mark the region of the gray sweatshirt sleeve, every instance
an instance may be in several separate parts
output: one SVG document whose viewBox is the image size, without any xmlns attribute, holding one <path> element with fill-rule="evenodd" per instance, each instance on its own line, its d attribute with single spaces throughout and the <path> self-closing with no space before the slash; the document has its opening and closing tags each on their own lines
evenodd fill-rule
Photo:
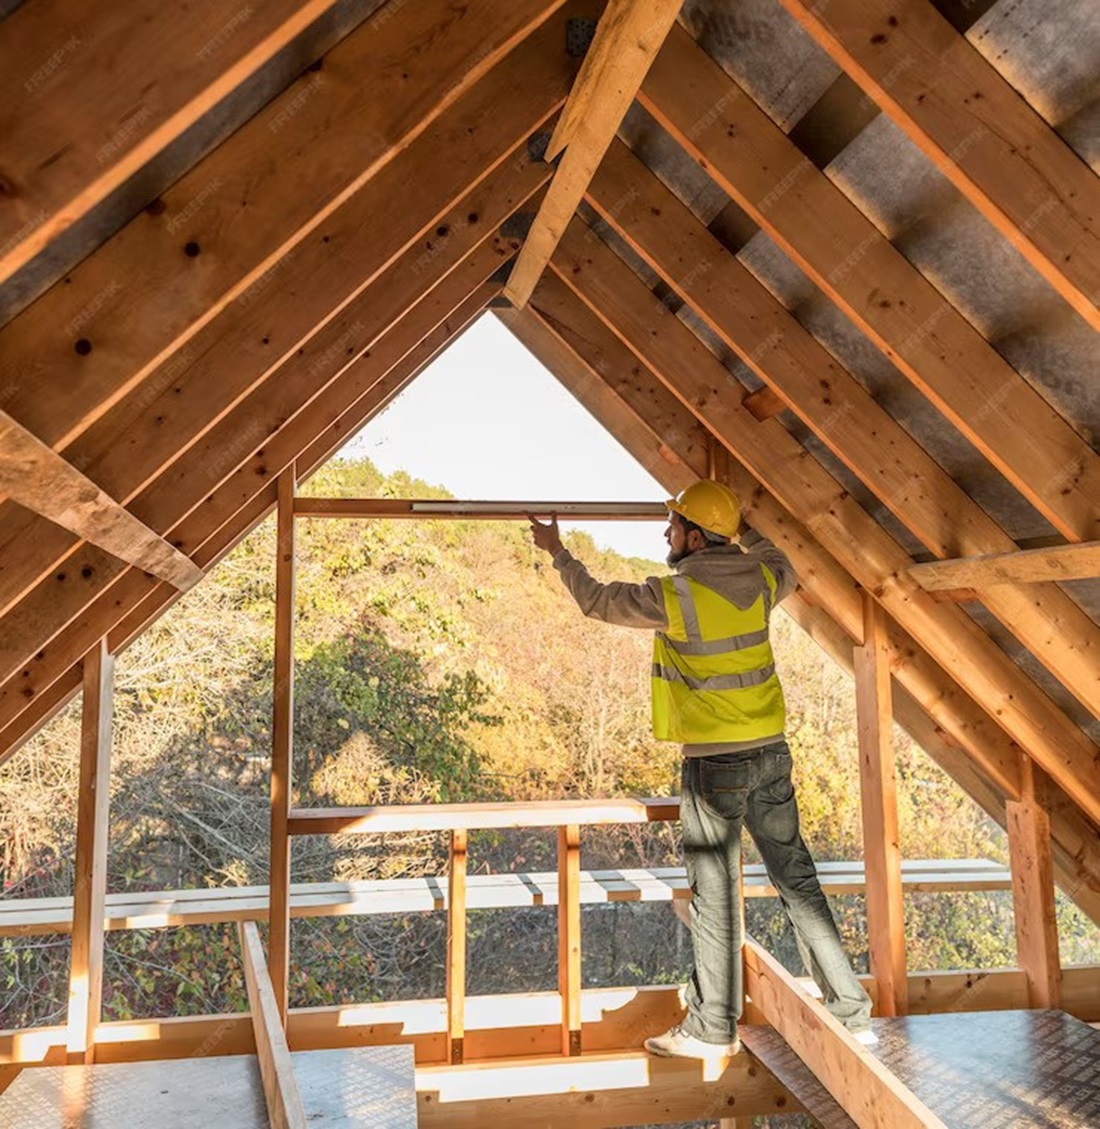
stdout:
<svg viewBox="0 0 1100 1129">
<path fill-rule="evenodd" d="M 622 582 L 600 583 L 590 575 L 584 564 L 563 549 L 553 557 L 553 563 L 564 583 L 585 616 L 616 625 L 661 630 L 668 627 L 660 578 L 652 577 L 640 584 Z"/>
<path fill-rule="evenodd" d="M 740 537 L 740 544 L 744 552 L 767 566 L 775 578 L 777 586 L 775 601 L 776 605 L 793 591 L 798 583 L 797 575 L 791 562 L 785 553 L 771 541 L 755 530 L 750 528 Z"/>
</svg>

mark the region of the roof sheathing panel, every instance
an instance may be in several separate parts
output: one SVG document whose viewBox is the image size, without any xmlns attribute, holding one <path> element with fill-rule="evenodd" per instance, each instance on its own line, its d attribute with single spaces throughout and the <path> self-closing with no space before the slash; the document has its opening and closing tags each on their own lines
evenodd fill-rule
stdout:
<svg viewBox="0 0 1100 1129">
<path fill-rule="evenodd" d="M 986 59 L 1049 123 L 1056 127 L 1070 145 L 1096 168 L 1100 155 L 1100 138 L 1079 128 L 1089 122 L 1095 123 L 1100 94 L 1100 21 L 1095 0 L 1000 0 L 967 31 L 967 39 Z"/>
<path fill-rule="evenodd" d="M 840 70 L 793 18 L 773 0 L 737 0 L 737 4 L 726 4 L 719 0 L 686 0 L 678 20 L 727 73 L 738 82 L 784 131 L 789 131 L 835 80 Z"/>
</svg>

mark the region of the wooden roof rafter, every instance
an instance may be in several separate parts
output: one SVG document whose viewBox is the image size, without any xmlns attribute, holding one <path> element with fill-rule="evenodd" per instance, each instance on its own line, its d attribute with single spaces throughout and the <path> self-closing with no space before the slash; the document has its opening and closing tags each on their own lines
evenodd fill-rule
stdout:
<svg viewBox="0 0 1100 1129">
<path fill-rule="evenodd" d="M 1009 364 L 813 163 L 807 159 L 736 82 L 684 30 L 674 27 L 639 91 L 639 102 L 853 322 L 1068 540 L 1095 540 L 1100 524 L 1100 456 Z M 1015 421 L 1028 419 L 1026 439 Z"/>
<path fill-rule="evenodd" d="M 690 212 L 623 144 L 614 145 L 586 195 L 597 212 L 708 325 L 867 486 L 921 542 L 936 554 L 1012 552 L 1016 543 L 814 337 Z M 1023 591 L 1015 586 L 981 594 L 987 606 L 1088 709 L 1100 716 L 1100 681 L 1090 655 L 1100 651 L 1100 629 L 1072 599 L 1054 585 L 1045 584 Z M 1047 631 L 1051 621 L 1061 626 L 1056 638 Z"/>
<path fill-rule="evenodd" d="M 927 0 L 831 0 L 827 5 L 810 0 L 781 0 L 785 8 L 936 164 L 959 189 L 1093 328 L 1100 330 L 1100 183 L 1084 162 Z"/>
<path fill-rule="evenodd" d="M 363 245 L 346 241 L 336 274 L 329 264 L 323 241 L 299 253 L 278 273 L 279 291 L 287 288 L 287 316 L 277 320 L 280 333 L 305 312 L 303 330 L 314 333 L 308 345 L 286 342 L 281 362 L 254 338 L 273 313 L 260 311 L 248 292 L 232 304 L 202 334 L 241 333 L 238 347 L 222 353 L 211 341 L 182 373 L 169 361 L 173 382 L 162 394 L 163 409 L 140 391 L 132 394 L 135 405 L 127 426 L 147 421 L 133 434 L 151 439 L 144 462 L 112 446 L 115 428 L 103 425 L 101 452 L 127 484 L 122 491 L 142 487 L 141 512 L 160 515 L 175 506 L 188 474 L 207 478 L 200 490 L 209 491 L 262 443 L 270 425 L 260 425 L 254 415 L 257 404 L 272 412 L 281 398 L 284 413 L 319 391 L 318 378 L 359 341 L 386 310 L 395 318 L 477 239 L 485 236 L 552 174 L 526 151 L 526 140 L 565 100 L 575 64 L 549 46 L 564 41 L 564 21 L 586 4 L 570 4 L 534 34 L 534 40 L 509 52 L 440 117 L 438 133 L 426 128 L 391 170 L 388 163 L 362 190 L 363 202 L 349 199 L 347 225 Z M 50 572 L 28 591 L 8 590 L 8 600 L 44 599 L 43 613 L 62 629 L 96 596 L 93 589 L 48 595 Z M 423 185 L 424 201 L 410 213 L 406 161 L 433 160 L 448 150 L 454 154 L 442 178 L 414 178 Z M 197 429 L 181 458 L 177 445 L 183 432 L 151 427 L 154 419 L 181 412 L 177 388 L 196 389 L 185 427 Z M 298 277 L 309 288 L 311 256 L 326 282 L 325 297 L 331 303 L 309 316 L 312 291 L 304 301 L 289 289 Z M 67 665 L 68 648 L 53 667 L 49 646 L 34 668 L 34 685 L 41 689 Z M 363 220 L 388 205 L 395 217 L 379 237 Z M 332 318 L 340 271 L 351 294 L 362 293 Z M 381 281 L 401 254 L 402 287 Z M 210 404 L 236 390 L 238 402 L 214 412 Z M 40 637 L 43 618 L 35 612 L 25 621 L 32 634 Z M 502 239 L 489 253 L 502 262 L 512 251 Z M 218 364 L 229 368 L 223 377 L 203 376 L 204 370 Z M 252 364 L 261 382 L 240 387 Z M 361 279 L 377 277 L 374 291 L 362 290 Z M 487 115 L 485 107 L 504 101 L 505 111 Z M 110 481 L 106 465 L 96 465 L 97 478 Z M 0 582 L 0 594 L 18 578 L 14 574 Z M 113 575 L 104 561 L 100 579 Z M 275 401 L 263 388 L 278 388 Z M 287 368 L 298 374 L 288 381 Z"/>
</svg>

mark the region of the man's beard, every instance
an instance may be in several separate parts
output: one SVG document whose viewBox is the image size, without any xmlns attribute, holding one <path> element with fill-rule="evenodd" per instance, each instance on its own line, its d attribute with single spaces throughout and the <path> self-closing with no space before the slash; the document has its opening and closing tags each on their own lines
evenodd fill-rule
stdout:
<svg viewBox="0 0 1100 1129">
<path fill-rule="evenodd" d="M 678 552 L 672 549 L 670 549 L 666 557 L 666 564 L 671 568 L 691 554 L 691 551 L 685 547 Z"/>
</svg>

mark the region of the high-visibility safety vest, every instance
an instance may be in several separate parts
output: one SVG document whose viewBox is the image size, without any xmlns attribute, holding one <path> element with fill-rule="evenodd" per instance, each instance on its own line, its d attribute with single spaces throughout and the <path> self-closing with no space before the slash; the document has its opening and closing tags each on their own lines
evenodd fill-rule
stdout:
<svg viewBox="0 0 1100 1129">
<path fill-rule="evenodd" d="M 785 705 L 769 640 L 768 619 L 777 584 L 769 569 L 760 565 L 767 587 L 750 607 L 744 610 L 704 585 L 680 574 L 661 579 L 669 627 L 655 635 L 652 677 L 652 719 L 655 738 L 687 744 L 746 741 L 782 736 L 785 724 Z"/>
</svg>

